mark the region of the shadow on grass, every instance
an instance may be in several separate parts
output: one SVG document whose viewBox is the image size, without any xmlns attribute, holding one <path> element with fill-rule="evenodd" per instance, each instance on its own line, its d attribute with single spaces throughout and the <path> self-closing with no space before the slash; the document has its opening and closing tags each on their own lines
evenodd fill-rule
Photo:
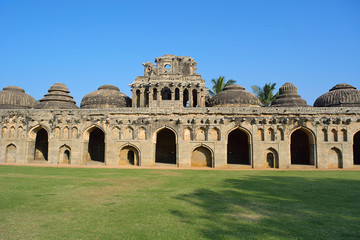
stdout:
<svg viewBox="0 0 360 240">
<path fill-rule="evenodd" d="M 170 212 L 179 218 L 182 222 L 190 225 L 205 238 L 212 239 L 344 239 L 360 239 L 360 181 L 337 178 L 317 178 L 270 176 L 258 176 L 239 179 L 225 179 L 221 186 L 208 187 L 197 190 L 190 194 L 177 195 L 176 199 L 183 201 L 190 205 L 189 209 L 173 210 Z"/>
</svg>

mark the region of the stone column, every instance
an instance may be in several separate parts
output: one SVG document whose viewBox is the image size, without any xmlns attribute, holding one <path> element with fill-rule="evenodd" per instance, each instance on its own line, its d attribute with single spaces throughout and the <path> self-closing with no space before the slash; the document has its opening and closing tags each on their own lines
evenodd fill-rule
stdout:
<svg viewBox="0 0 360 240">
<path fill-rule="evenodd" d="M 193 102 L 192 89 L 190 89 L 192 88 L 188 89 L 189 101 L 189 107 L 193 107 Z"/>
</svg>

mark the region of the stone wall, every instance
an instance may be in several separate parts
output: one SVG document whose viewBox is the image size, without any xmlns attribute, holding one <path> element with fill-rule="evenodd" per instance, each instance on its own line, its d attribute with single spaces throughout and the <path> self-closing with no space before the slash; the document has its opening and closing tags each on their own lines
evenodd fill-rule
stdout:
<svg viewBox="0 0 360 240">
<path fill-rule="evenodd" d="M 101 164 L 114 166 L 128 164 L 144 166 L 154 166 L 164 164 L 156 161 L 156 153 L 157 141 L 165 142 L 157 137 L 161 131 L 166 131 L 170 143 L 173 135 L 175 139 L 175 150 L 169 147 L 169 163 L 179 167 L 206 166 L 217 168 L 256 168 L 277 167 L 282 169 L 303 167 L 310 168 L 353 168 L 359 165 L 354 165 L 353 146 L 354 135 L 360 131 L 360 108 L 278 108 L 272 107 L 264 108 L 207 108 L 203 107 L 191 108 L 162 108 L 154 106 L 150 109 L 145 107 L 102 110 L 97 109 L 93 110 L 78 109 L 70 110 L 40 110 L 34 109 L 0 110 L 0 162 L 67 164 Z M 298 149 L 302 149 L 301 137 L 305 137 L 306 147 L 303 159 L 296 160 L 292 153 Z M 104 152 L 104 162 L 100 161 L 94 152 Z M 230 155 L 234 155 L 233 160 L 236 164 L 228 163 Z M 47 141 L 47 154 L 44 153 L 44 141 Z M 228 136 L 233 133 L 235 140 Z M 47 137 L 40 134 L 46 131 Z M 300 146 L 294 148 L 295 143 Z M 237 128 L 241 131 L 234 132 Z M 104 137 L 102 147 L 101 142 Z"/>
</svg>

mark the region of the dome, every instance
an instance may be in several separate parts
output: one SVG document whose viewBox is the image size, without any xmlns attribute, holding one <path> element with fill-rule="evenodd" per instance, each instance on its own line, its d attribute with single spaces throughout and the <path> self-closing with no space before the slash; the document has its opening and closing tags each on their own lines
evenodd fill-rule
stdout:
<svg viewBox="0 0 360 240">
<path fill-rule="evenodd" d="M 14 86 L 10 86 L 3 88 L 3 91 L 0 91 L 0 109 L 28 109 L 34 107 L 35 104 L 36 106 L 36 100 L 31 96 L 25 93 L 24 89 Z"/>
<path fill-rule="evenodd" d="M 274 102 L 272 102 L 271 106 L 278 107 L 308 107 L 307 103 L 305 100 L 301 98 L 301 96 L 297 94 L 297 87 L 290 83 L 286 83 L 281 87 L 279 89 L 279 94 L 277 98 L 276 98 Z"/>
<path fill-rule="evenodd" d="M 46 95 L 41 99 L 39 104 L 34 107 L 34 108 L 41 109 L 75 109 L 79 107 L 75 105 L 77 104 L 76 103 L 71 95 L 69 94 L 70 92 L 66 86 L 62 83 L 55 83 L 55 84 L 51 86 Z"/>
<path fill-rule="evenodd" d="M 88 94 L 82 99 L 81 104 L 81 108 L 90 109 L 96 109 L 113 108 L 130 107 L 131 105 L 131 99 L 120 91 L 118 87 L 111 85 L 104 85 L 97 88 L 99 89 L 95 91 Z"/>
<path fill-rule="evenodd" d="M 261 103 L 257 97 L 253 94 L 247 91 L 245 91 L 245 88 L 241 86 L 235 84 L 227 86 L 223 90 L 223 91 L 217 94 L 209 100 L 209 104 L 214 107 L 260 107 Z"/>
<path fill-rule="evenodd" d="M 349 84 L 344 83 L 342 84 L 338 84 L 331 89 L 326 93 L 317 98 L 315 102 L 314 103 L 314 107 L 360 107 L 360 91 L 356 89 L 356 88 Z"/>
</svg>

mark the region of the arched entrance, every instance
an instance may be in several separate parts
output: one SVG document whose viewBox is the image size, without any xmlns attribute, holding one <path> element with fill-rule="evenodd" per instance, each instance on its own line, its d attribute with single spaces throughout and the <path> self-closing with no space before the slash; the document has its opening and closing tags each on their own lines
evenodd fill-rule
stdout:
<svg viewBox="0 0 360 240">
<path fill-rule="evenodd" d="M 239 129 L 234 129 L 236 130 L 231 131 L 228 136 L 227 153 L 227 163 L 230 164 L 241 164 L 250 165 L 249 143 L 248 135 L 243 131 Z"/>
<path fill-rule="evenodd" d="M 66 145 L 62 145 L 64 146 L 60 147 L 59 152 L 59 158 L 58 163 L 61 164 L 70 164 L 71 162 L 71 152 L 70 148 Z"/>
<path fill-rule="evenodd" d="M 311 133 L 302 129 L 298 129 L 292 133 L 291 136 L 291 164 L 308 165 L 314 165 L 314 144 L 313 137 Z"/>
<path fill-rule="evenodd" d="M 191 166 L 194 167 L 212 167 L 212 156 L 211 152 L 208 148 L 201 146 L 196 148 L 195 148 L 192 153 L 191 160 Z"/>
<path fill-rule="evenodd" d="M 176 164 L 176 136 L 174 132 L 169 129 L 165 128 L 164 128 L 157 133 L 156 140 L 156 145 L 155 162 L 159 163 Z"/>
<path fill-rule="evenodd" d="M 120 150 L 118 163 L 120 164 L 118 165 L 132 165 L 139 166 L 139 155 L 138 151 L 135 147 L 129 146 L 125 146 Z"/>
<path fill-rule="evenodd" d="M 47 131 L 43 128 L 41 128 L 38 132 L 37 130 L 35 141 L 34 160 L 41 161 L 47 161 L 48 159 L 48 135 Z"/>
<path fill-rule="evenodd" d="M 84 162 L 103 163 L 105 162 L 105 136 L 104 132 L 100 129 L 96 127 L 91 127 L 85 134 L 85 140 L 84 144 L 85 156 Z"/>
<path fill-rule="evenodd" d="M 359 131 L 354 135 L 353 142 L 353 159 L 354 165 L 360 165 L 360 131 Z"/>
<path fill-rule="evenodd" d="M 278 154 L 276 150 L 272 148 L 268 148 L 270 149 L 267 149 L 266 153 L 265 168 L 279 168 L 279 163 Z"/>
<path fill-rule="evenodd" d="M 342 154 L 340 150 L 337 148 L 334 147 L 330 149 L 328 153 L 328 168 L 331 169 L 338 168 L 342 168 L 343 166 L 342 158 Z"/>
<path fill-rule="evenodd" d="M 15 163 L 16 161 L 16 153 L 17 149 L 15 145 L 11 144 L 6 147 L 6 162 L 9 163 Z"/>
</svg>

